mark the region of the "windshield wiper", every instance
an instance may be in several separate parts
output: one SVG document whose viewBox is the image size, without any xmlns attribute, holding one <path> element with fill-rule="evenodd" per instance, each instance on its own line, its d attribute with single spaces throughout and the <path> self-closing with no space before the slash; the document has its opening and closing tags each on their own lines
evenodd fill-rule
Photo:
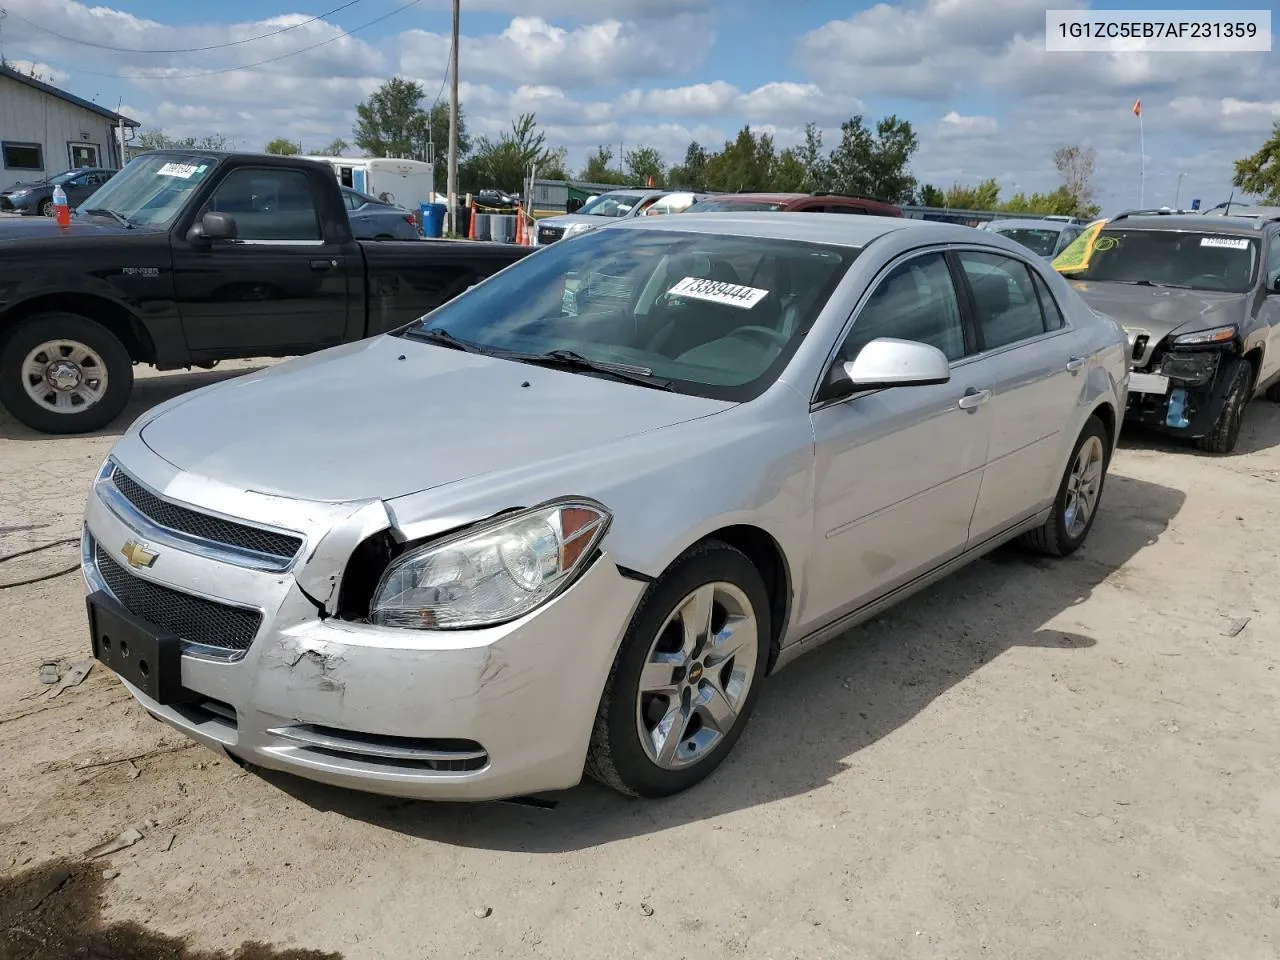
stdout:
<svg viewBox="0 0 1280 960">
<path fill-rule="evenodd" d="M 485 353 L 486 351 L 477 344 L 458 338 L 447 330 L 442 328 L 429 328 L 406 331 L 406 335 L 416 339 L 470 353 Z"/>
<path fill-rule="evenodd" d="M 1192 289 L 1191 286 L 1180 284 L 1156 282 L 1145 279 L 1140 280 L 1126 281 L 1120 281 L 1134 285 L 1165 288 L 1186 289 Z"/>
<path fill-rule="evenodd" d="M 654 389 L 672 392 L 674 388 L 671 381 L 655 378 L 649 368 L 632 365 L 593 360 L 571 350 L 558 349 L 539 354 L 513 353 L 504 352 L 500 354 L 503 358 L 567 370 L 578 370 L 600 373 L 618 380 Z"/>
<path fill-rule="evenodd" d="M 127 229 L 132 229 L 135 225 L 130 219 L 115 211 L 104 208 L 93 208 L 82 211 L 88 215 L 101 215 L 110 216 Z"/>
</svg>

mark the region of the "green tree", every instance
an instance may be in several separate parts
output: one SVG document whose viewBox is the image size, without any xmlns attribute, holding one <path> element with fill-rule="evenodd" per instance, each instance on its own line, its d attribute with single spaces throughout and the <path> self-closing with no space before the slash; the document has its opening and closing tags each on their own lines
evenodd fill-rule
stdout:
<svg viewBox="0 0 1280 960">
<path fill-rule="evenodd" d="M 666 187 L 666 168 L 661 155 L 655 148 L 644 146 L 626 152 L 624 159 L 627 174 L 632 182 L 643 186 Z"/>
<path fill-rule="evenodd" d="M 536 173 L 538 179 L 563 180 L 569 180 L 568 167 L 568 150 L 562 146 L 548 152 L 547 156 L 539 162 Z"/>
<path fill-rule="evenodd" d="M 810 192 L 809 187 L 811 175 L 798 151 L 789 148 L 782 151 L 777 160 L 773 176 L 773 189 L 782 192 Z"/>
<path fill-rule="evenodd" d="M 773 189 L 772 185 L 777 163 L 772 136 L 765 134 L 756 135 L 748 126 L 744 126 L 733 141 L 726 142 L 722 151 L 708 158 L 705 169 L 707 189 L 734 192 L 753 192 Z"/>
<path fill-rule="evenodd" d="M 925 184 L 920 187 L 918 194 L 918 200 L 921 205 L 933 207 L 942 207 L 946 206 L 946 196 L 943 191 L 930 184 Z"/>
<path fill-rule="evenodd" d="M 189 149 L 211 151 L 222 151 L 230 148 L 231 144 L 228 138 L 221 134 L 211 134 L 200 138 L 188 137 L 179 139 L 170 137 L 161 130 L 143 132 L 137 140 L 137 148 L 141 150 L 176 149 Z"/>
<path fill-rule="evenodd" d="M 824 153 L 822 133 L 815 123 L 806 123 L 804 144 L 797 150 L 797 158 L 805 169 L 805 178 L 801 189 L 811 192 L 830 189 L 831 175 L 831 165 L 829 157 Z"/>
<path fill-rule="evenodd" d="M 342 138 L 336 138 L 325 147 L 315 150 L 313 154 L 319 156 L 341 157 L 351 146 Z"/>
<path fill-rule="evenodd" d="M 1078 199 L 1067 186 L 1063 185 L 1052 192 L 1044 194 L 1036 193 L 1028 194 L 1020 193 L 998 206 L 1002 212 L 1046 215 L 1090 216 L 1090 208 L 1081 206 Z"/>
<path fill-rule="evenodd" d="M 1280 123 L 1276 123 L 1268 140 L 1253 154 L 1234 163 L 1233 185 L 1249 194 L 1259 196 L 1265 204 L 1280 204 Z"/>
<path fill-rule="evenodd" d="M 1092 147 L 1084 147 L 1076 145 L 1067 145 L 1056 150 L 1053 157 L 1054 164 L 1063 179 L 1063 188 L 1074 201 L 1073 208 L 1083 210 L 1095 206 L 1096 193 L 1092 181 L 1096 166 L 1097 151 Z"/>
<path fill-rule="evenodd" d="M 604 145 L 599 145 L 595 152 L 588 156 L 587 162 L 580 174 L 580 179 L 590 183 L 626 185 L 630 184 L 631 180 L 625 172 L 610 166 L 613 160 L 613 153 L 611 148 Z"/>
<path fill-rule="evenodd" d="M 996 180 L 992 178 L 973 186 L 954 184 L 945 192 L 943 206 L 949 208 L 973 210 L 994 210 L 998 208 L 1000 189 Z"/>
<path fill-rule="evenodd" d="M 437 103 L 429 111 L 422 109 L 423 89 L 415 82 L 396 77 L 388 81 L 356 107 L 357 122 L 353 130 L 356 145 L 372 156 L 426 160 L 429 142 L 434 148 L 437 180 L 447 175 L 447 153 L 449 137 L 449 110 L 446 104 Z M 459 157 L 464 159 L 472 146 L 465 132 L 465 123 L 460 109 L 459 114 Z"/>
<path fill-rule="evenodd" d="M 510 131 L 493 140 L 481 136 L 474 141 L 472 155 L 466 162 L 465 179 L 470 190 L 493 188 L 513 192 L 520 191 L 527 175 L 533 167 L 543 168 L 549 161 L 560 158 L 560 153 L 547 149 L 545 134 L 537 129 L 535 114 L 527 113 L 513 120 Z"/>
<path fill-rule="evenodd" d="M 298 144 L 285 138 L 276 138 L 269 142 L 264 149 L 266 153 L 270 154 L 286 156 L 293 156 L 299 154 L 299 149 Z"/>
<path fill-rule="evenodd" d="M 683 164 L 671 168 L 666 181 L 674 187 L 682 187 L 689 190 L 698 191 L 706 189 L 706 166 L 709 159 L 708 151 L 695 141 L 688 144 Z"/>
<path fill-rule="evenodd" d="M 915 192 L 916 181 L 908 171 L 910 161 L 918 146 L 918 139 L 909 122 L 892 115 L 879 121 L 874 132 L 866 127 L 863 116 L 857 115 L 842 123 L 840 143 L 830 152 L 829 163 L 830 189 L 896 203 L 908 203 Z"/>
</svg>

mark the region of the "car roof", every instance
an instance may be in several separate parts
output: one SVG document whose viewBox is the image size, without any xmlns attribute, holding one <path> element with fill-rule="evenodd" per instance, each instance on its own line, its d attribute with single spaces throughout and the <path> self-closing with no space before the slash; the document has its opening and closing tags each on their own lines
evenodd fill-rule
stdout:
<svg viewBox="0 0 1280 960">
<path fill-rule="evenodd" d="M 1003 218 L 989 222 L 988 229 L 997 232 L 1000 228 L 1009 227 L 1020 229 L 1042 229 L 1059 232 L 1072 227 L 1081 225 L 1062 221 L 1033 218 Z"/>
<path fill-rule="evenodd" d="M 1231 233 L 1256 235 L 1268 221 L 1252 218 L 1215 216 L 1209 220 L 1202 214 L 1160 215 L 1138 215 L 1130 216 L 1122 214 L 1108 220 L 1104 229 L 1114 226 L 1133 229 L 1162 230 L 1214 233 Z"/>
<path fill-rule="evenodd" d="M 984 233 L 962 225 L 892 217 L 852 217 L 840 214 L 800 212 L 749 212 L 697 213 L 695 208 L 676 217 L 642 217 L 618 221 L 601 229 L 646 229 L 812 242 L 854 248 L 860 248 L 881 237 L 900 230 L 916 230 L 920 243 L 980 243 L 993 246 L 1008 244 L 1010 249 L 1019 247 L 1011 241 L 1003 239 L 994 245 Z"/>
</svg>

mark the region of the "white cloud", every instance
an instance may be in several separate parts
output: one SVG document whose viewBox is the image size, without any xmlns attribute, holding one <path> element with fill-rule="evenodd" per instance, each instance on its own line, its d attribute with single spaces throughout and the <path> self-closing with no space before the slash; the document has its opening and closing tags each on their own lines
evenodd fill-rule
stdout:
<svg viewBox="0 0 1280 960">
<path fill-rule="evenodd" d="M 964 137 L 983 136 L 994 134 L 998 128 L 998 122 L 994 117 L 976 115 L 972 116 L 964 116 L 953 110 L 943 116 L 939 122 L 937 129 L 938 135 L 944 137 Z"/>
</svg>

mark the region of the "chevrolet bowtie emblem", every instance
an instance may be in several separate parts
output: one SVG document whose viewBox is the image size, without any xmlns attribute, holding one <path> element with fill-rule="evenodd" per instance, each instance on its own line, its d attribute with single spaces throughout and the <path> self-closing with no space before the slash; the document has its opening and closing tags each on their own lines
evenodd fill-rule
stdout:
<svg viewBox="0 0 1280 960">
<path fill-rule="evenodd" d="M 130 566 L 136 569 L 153 567 L 159 555 L 148 550 L 136 541 L 130 540 L 123 547 L 121 552 Z"/>
</svg>

